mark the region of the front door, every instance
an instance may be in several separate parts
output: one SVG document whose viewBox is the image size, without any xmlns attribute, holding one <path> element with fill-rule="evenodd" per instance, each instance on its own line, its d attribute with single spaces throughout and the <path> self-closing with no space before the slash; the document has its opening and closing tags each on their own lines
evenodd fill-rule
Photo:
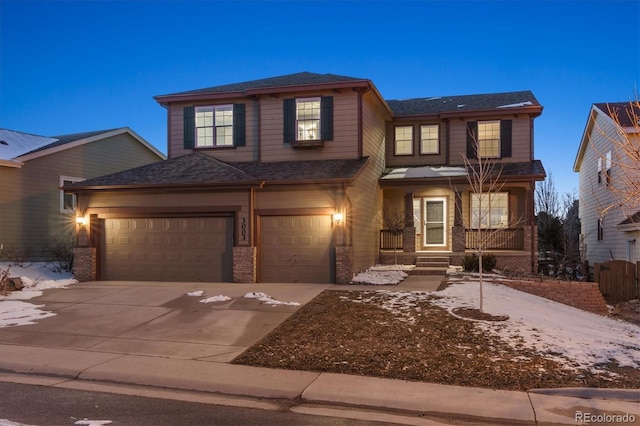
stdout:
<svg viewBox="0 0 640 426">
<path fill-rule="evenodd" d="M 444 247 L 446 244 L 446 198 L 438 197 L 436 198 L 425 198 L 424 203 L 423 242 L 423 246 L 428 247 Z"/>
</svg>

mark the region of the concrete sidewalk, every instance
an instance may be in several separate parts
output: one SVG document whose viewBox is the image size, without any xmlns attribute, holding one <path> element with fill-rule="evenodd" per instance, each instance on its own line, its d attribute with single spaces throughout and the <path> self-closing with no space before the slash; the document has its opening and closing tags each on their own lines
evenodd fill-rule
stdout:
<svg viewBox="0 0 640 426">
<path fill-rule="evenodd" d="M 248 292 L 265 292 L 278 301 L 306 303 L 325 289 L 340 289 L 345 286 L 305 284 L 86 283 L 59 290 L 50 290 L 32 302 L 58 314 L 33 325 L 0 329 L 0 380 L 35 382 L 52 386 L 81 388 L 93 384 L 142 387 L 159 390 L 187 391 L 268 401 L 287 400 L 297 402 L 289 410 L 309 414 L 327 413 L 327 407 L 356 411 L 369 411 L 369 420 L 382 419 L 380 412 L 394 412 L 405 424 L 436 424 L 419 416 L 447 417 L 452 416 L 509 424 L 579 424 L 575 416 L 619 415 L 635 421 L 625 424 L 640 424 L 640 390 L 558 389 L 520 392 L 461 387 L 326 373 L 269 369 L 229 364 L 230 360 L 255 343 L 299 308 L 288 305 L 267 305 L 242 297 Z M 437 279 L 407 281 L 405 289 L 435 287 Z M 199 302 L 203 297 L 226 294 L 234 299 L 224 303 L 209 304 Z M 191 297 L 185 293 L 203 289 L 207 296 Z"/>
</svg>

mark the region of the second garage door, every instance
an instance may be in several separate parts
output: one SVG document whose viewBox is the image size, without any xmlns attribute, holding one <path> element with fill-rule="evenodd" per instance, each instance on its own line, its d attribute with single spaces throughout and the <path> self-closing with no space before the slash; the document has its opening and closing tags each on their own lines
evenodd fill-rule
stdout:
<svg viewBox="0 0 640 426">
<path fill-rule="evenodd" d="M 262 216 L 260 223 L 261 242 L 260 269 L 262 282 L 309 282 L 328 283 L 332 281 L 331 259 L 332 239 L 331 216 Z"/>
<path fill-rule="evenodd" d="M 102 279 L 107 280 L 197 281 L 220 282 L 232 282 L 232 248 L 233 222 L 231 217 L 208 217 L 190 218 L 137 218 L 105 219 L 104 226 Z"/>
</svg>

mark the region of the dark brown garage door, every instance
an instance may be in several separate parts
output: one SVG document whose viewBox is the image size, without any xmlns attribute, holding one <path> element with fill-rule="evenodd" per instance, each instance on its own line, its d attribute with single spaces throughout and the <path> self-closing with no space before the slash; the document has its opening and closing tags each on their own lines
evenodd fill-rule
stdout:
<svg viewBox="0 0 640 426">
<path fill-rule="evenodd" d="M 261 282 L 309 282 L 328 283 L 332 281 L 331 265 L 332 233 L 330 216 L 262 216 L 261 221 L 261 256 Z"/>
<path fill-rule="evenodd" d="M 204 218 L 137 218 L 105 219 L 104 227 L 102 279 L 107 280 L 199 281 L 218 282 L 223 281 L 232 282 L 232 246 L 233 224 L 231 217 L 206 217 Z"/>
</svg>

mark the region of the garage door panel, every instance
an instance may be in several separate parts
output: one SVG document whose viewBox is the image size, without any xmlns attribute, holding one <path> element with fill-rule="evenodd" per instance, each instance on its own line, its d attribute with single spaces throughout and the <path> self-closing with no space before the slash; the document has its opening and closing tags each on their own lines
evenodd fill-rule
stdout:
<svg viewBox="0 0 640 426">
<path fill-rule="evenodd" d="M 261 217 L 260 256 L 260 277 L 262 282 L 331 282 L 331 262 L 332 234 L 331 221 L 329 216 L 282 216 L 278 217 Z"/>
<path fill-rule="evenodd" d="M 104 221 L 103 258 L 102 277 L 108 280 L 214 281 L 232 281 L 232 244 L 233 222 L 231 217 L 208 217 L 206 218 L 146 218 L 108 219 Z"/>
</svg>

